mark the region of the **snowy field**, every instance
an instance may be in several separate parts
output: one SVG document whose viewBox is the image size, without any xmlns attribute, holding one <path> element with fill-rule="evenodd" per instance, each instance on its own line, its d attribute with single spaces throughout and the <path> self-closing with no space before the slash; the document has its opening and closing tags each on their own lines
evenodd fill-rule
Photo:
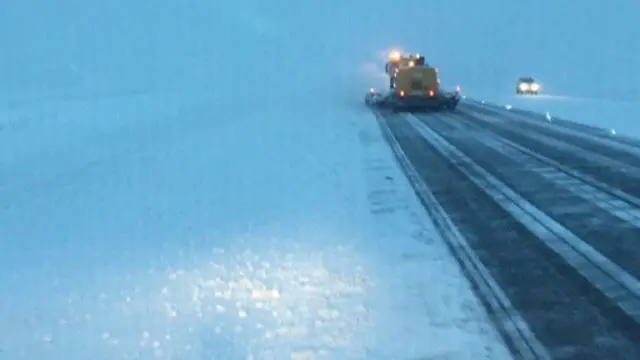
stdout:
<svg viewBox="0 0 640 360">
<path fill-rule="evenodd" d="M 0 219 L 2 234 L 0 285 L 0 359 L 276 359 L 414 359 L 438 355 L 466 359 L 505 359 L 509 358 L 460 272 L 426 218 L 384 141 L 370 112 L 342 105 L 335 111 L 313 101 L 313 95 L 295 98 L 306 106 L 287 109 L 284 102 L 262 103 L 260 109 L 226 109 L 218 103 L 234 104 L 214 93 L 185 96 L 152 93 L 131 97 L 50 103 L 3 111 L 0 139 L 3 168 Z"/>
</svg>

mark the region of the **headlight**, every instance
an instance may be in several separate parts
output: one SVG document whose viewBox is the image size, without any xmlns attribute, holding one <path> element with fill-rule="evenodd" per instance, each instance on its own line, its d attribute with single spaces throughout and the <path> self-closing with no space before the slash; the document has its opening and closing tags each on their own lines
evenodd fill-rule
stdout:
<svg viewBox="0 0 640 360">
<path fill-rule="evenodd" d="M 521 91 L 525 91 L 529 89 L 529 85 L 525 83 L 521 83 L 519 86 L 519 88 Z"/>
<path fill-rule="evenodd" d="M 530 88 L 531 88 L 532 91 L 538 91 L 540 89 L 540 85 L 535 83 L 533 84 L 532 84 Z"/>
</svg>

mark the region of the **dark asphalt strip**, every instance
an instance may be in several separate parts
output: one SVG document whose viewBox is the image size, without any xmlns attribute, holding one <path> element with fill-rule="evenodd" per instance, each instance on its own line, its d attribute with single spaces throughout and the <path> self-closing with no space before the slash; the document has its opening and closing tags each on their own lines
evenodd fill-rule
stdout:
<svg viewBox="0 0 640 360">
<path fill-rule="evenodd" d="M 542 140 L 536 137 L 536 133 L 527 128 L 523 128 L 517 122 L 509 121 L 509 126 L 503 126 L 480 120 L 477 121 L 482 121 L 482 126 L 487 128 L 499 135 L 533 150 L 538 153 L 559 163 L 564 164 L 599 181 L 612 187 L 620 190 L 632 196 L 640 198 L 640 179 L 625 171 L 625 168 L 614 168 L 611 166 L 606 166 L 594 160 L 590 160 L 588 154 L 593 153 L 600 155 L 604 155 L 599 152 L 599 148 L 593 148 L 585 150 L 579 154 L 562 148 L 555 148 L 544 144 Z M 465 116 L 473 118 L 474 114 L 461 109 L 460 114 L 467 114 Z M 640 167 L 640 159 L 636 159 L 636 164 L 627 166 Z M 613 160 L 621 161 L 621 159 L 613 158 Z"/>
<path fill-rule="evenodd" d="M 465 236 L 482 262 L 488 269 L 541 342 L 547 347 L 555 359 L 600 359 L 604 358 L 631 359 L 639 358 L 640 353 L 605 316 L 599 306 L 607 306 L 607 300 L 560 258 L 542 244 L 536 237 L 444 158 L 401 117 L 386 119 L 391 132 L 398 141 L 421 177 L 428 185 L 436 198 Z M 486 156 L 491 153 L 477 143 L 472 150 Z M 491 161 L 501 161 L 494 156 Z"/>
<path fill-rule="evenodd" d="M 587 151 L 593 151 L 607 157 L 624 163 L 636 167 L 640 166 L 640 157 L 622 149 L 617 149 L 612 146 L 609 146 L 598 141 L 603 139 L 599 136 L 594 136 L 591 131 L 587 132 L 574 129 L 567 129 L 571 131 L 593 136 L 592 139 L 587 139 L 551 128 L 547 127 L 549 124 L 539 120 L 533 119 L 533 123 L 520 120 L 513 116 L 513 112 L 494 108 L 490 108 L 474 105 L 464 104 L 458 108 L 463 111 L 479 112 L 494 117 L 509 120 L 513 127 L 533 134 L 538 133 L 561 140 L 581 148 Z M 626 144 L 625 146 L 631 146 L 635 148 L 640 152 L 640 148 L 638 144 L 630 145 Z M 562 127 L 557 128 L 562 130 Z"/>
<path fill-rule="evenodd" d="M 607 129 L 581 123 L 557 117 L 552 114 L 549 114 L 552 120 L 552 124 L 568 130 L 572 130 L 596 136 L 603 139 L 607 139 L 618 143 L 636 147 L 640 150 L 640 139 L 617 134 L 612 134 L 611 129 Z M 546 112 L 545 114 L 528 110 L 511 107 L 508 112 L 526 117 L 532 120 L 549 123 Z M 483 105 L 480 101 L 471 100 L 465 100 L 462 104 L 462 108 L 468 105 L 476 108 L 483 108 L 489 111 L 502 111 L 507 110 L 505 106 L 498 105 L 485 102 Z M 607 118 L 608 114 L 602 114 L 603 120 Z"/>
<path fill-rule="evenodd" d="M 427 212 L 444 242 L 459 265 L 466 278 L 470 283 L 479 300 L 483 303 L 496 328 L 513 354 L 517 359 L 530 360 L 550 360 L 550 356 L 545 348 L 531 331 L 525 321 L 509 301 L 507 296 L 483 264 L 462 234 L 422 180 L 403 150 L 400 144 L 394 136 L 386 122 L 391 117 L 377 116 L 377 120 L 385 139 L 388 143 L 397 161 L 411 183 L 418 198 Z"/>
<path fill-rule="evenodd" d="M 512 159 L 489 147 L 482 152 L 478 151 L 478 147 L 456 136 L 448 136 L 446 131 L 438 132 L 451 143 L 470 157 L 480 165 L 529 201 L 597 250 L 636 277 L 640 276 L 640 230 L 625 221 L 561 186 L 541 176 L 536 170 L 549 166 L 531 158 L 525 163 L 522 158 Z M 466 124 L 469 128 L 478 127 L 488 131 L 495 136 L 500 136 L 522 145 L 527 145 L 518 138 L 513 138 L 498 125 L 494 123 L 481 122 L 467 116 L 461 116 L 454 119 Z M 434 129 L 441 121 L 433 117 L 429 122 Z M 541 149 L 548 154 L 550 149 Z M 534 151 L 540 150 L 538 146 Z M 572 167 L 571 163 L 566 166 Z"/>
</svg>

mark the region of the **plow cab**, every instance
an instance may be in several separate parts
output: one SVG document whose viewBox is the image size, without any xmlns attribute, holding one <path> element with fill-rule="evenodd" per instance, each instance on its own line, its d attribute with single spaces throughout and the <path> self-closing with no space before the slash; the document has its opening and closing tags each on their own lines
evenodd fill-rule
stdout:
<svg viewBox="0 0 640 360">
<path fill-rule="evenodd" d="M 434 97 L 439 91 L 439 81 L 436 69 L 427 67 L 409 67 L 397 71 L 394 75 L 395 80 L 394 85 L 390 90 L 394 91 L 400 96 L 415 96 L 423 98 L 428 97 Z"/>
</svg>

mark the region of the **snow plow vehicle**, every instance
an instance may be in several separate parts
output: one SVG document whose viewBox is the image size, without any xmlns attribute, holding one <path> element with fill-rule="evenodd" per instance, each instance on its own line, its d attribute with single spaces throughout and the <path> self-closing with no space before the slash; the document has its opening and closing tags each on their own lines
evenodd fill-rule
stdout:
<svg viewBox="0 0 640 360">
<path fill-rule="evenodd" d="M 459 86 L 455 91 L 449 92 L 443 91 L 440 87 L 440 81 L 437 68 L 431 66 L 425 62 L 424 56 L 416 55 L 403 55 L 398 52 L 392 52 L 385 68 L 386 72 L 389 77 L 389 91 L 379 92 L 375 89 L 371 89 L 365 97 L 365 104 L 372 107 L 385 108 L 394 111 L 407 111 L 412 112 L 454 110 L 461 98 Z"/>
</svg>

